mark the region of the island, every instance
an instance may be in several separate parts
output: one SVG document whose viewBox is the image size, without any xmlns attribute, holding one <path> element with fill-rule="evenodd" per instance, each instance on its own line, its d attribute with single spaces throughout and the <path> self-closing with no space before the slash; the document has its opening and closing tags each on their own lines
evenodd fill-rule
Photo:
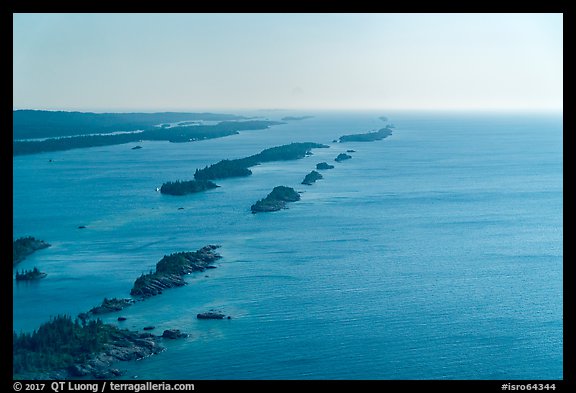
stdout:
<svg viewBox="0 0 576 393">
<path fill-rule="evenodd" d="M 381 117 L 377 118 L 384 122 L 387 122 L 388 121 L 388 117 L 384 116 L 379 116 Z"/>
<path fill-rule="evenodd" d="M 30 236 L 19 238 L 13 241 L 13 266 L 14 266 L 36 251 L 52 246 L 50 244 L 44 241 L 35 238 Z"/>
<path fill-rule="evenodd" d="M 88 313 L 90 315 L 98 315 L 103 314 L 120 311 L 136 302 L 132 299 L 125 299 L 111 298 L 113 299 L 104 298 L 102 304 L 91 309 Z M 81 319 L 85 319 L 87 317 L 81 317 Z"/>
<path fill-rule="evenodd" d="M 314 118 L 314 116 L 286 116 L 280 119 L 283 121 L 297 121 L 304 120 L 312 118 Z"/>
<path fill-rule="evenodd" d="M 386 127 L 374 132 L 359 134 L 344 135 L 339 138 L 339 142 L 367 142 L 380 140 L 385 138 L 391 135 L 392 131 L 390 127 Z"/>
<path fill-rule="evenodd" d="M 167 141 L 175 143 L 189 142 L 228 136 L 237 134 L 241 131 L 266 129 L 273 125 L 284 124 L 280 122 L 257 120 L 247 120 L 245 121 L 223 121 L 213 125 L 199 125 L 194 127 L 186 126 L 178 126 L 167 128 L 161 128 L 155 127 L 147 129 L 128 132 L 103 134 L 92 134 L 64 137 L 55 137 L 42 140 L 13 140 L 13 155 L 31 154 L 45 152 L 61 151 L 82 148 L 107 146 L 144 141 Z"/>
<path fill-rule="evenodd" d="M 336 162 L 339 162 L 350 159 L 353 157 L 345 153 L 340 153 L 335 159 Z"/>
<path fill-rule="evenodd" d="M 110 324 L 105 324 L 100 320 L 81 321 L 77 318 L 74 322 L 70 316 L 60 315 L 43 324 L 32 333 L 13 333 L 13 379 L 64 379 L 82 377 L 88 377 L 102 379 L 108 379 L 122 375 L 122 371 L 112 368 L 113 362 L 142 359 L 154 354 L 160 353 L 165 348 L 160 344 L 161 338 L 148 333 L 142 333 L 126 330 L 122 330 Z"/>
<path fill-rule="evenodd" d="M 257 154 L 248 157 L 232 160 L 223 160 L 215 164 L 206 167 L 202 169 L 197 169 L 194 175 L 195 180 L 210 180 L 248 176 L 253 173 L 249 168 L 264 162 L 293 160 L 300 159 L 312 154 L 311 150 L 315 148 L 328 148 L 329 146 L 321 144 L 309 142 L 302 143 L 293 143 L 274 147 L 266 149 Z"/>
<path fill-rule="evenodd" d="M 164 289 L 187 285 L 182 276 L 194 272 L 201 272 L 215 267 L 211 265 L 218 259 L 222 257 L 214 251 L 220 246 L 214 245 L 208 245 L 194 252 L 179 252 L 164 256 L 156 265 L 156 270 L 147 274 L 143 274 L 136 280 L 130 293 L 133 296 L 145 298 L 161 294 Z"/>
<path fill-rule="evenodd" d="M 258 201 L 251 206 L 252 213 L 267 212 L 278 211 L 286 207 L 286 202 L 294 202 L 300 200 L 300 195 L 292 188 L 284 186 L 277 186 L 269 193 L 267 197 Z"/>
<path fill-rule="evenodd" d="M 178 196 L 201 192 L 219 187 L 219 186 L 212 182 L 207 180 L 198 180 L 182 181 L 178 180 L 174 182 L 167 182 L 163 184 L 160 188 L 160 192 L 163 194 Z"/>
<path fill-rule="evenodd" d="M 318 180 L 322 179 L 323 177 L 320 173 L 314 170 L 307 174 L 301 184 L 307 185 L 311 185 Z"/>
<path fill-rule="evenodd" d="M 316 165 L 316 169 L 320 170 L 324 170 L 333 169 L 334 167 L 334 165 L 327 164 L 326 162 L 321 162 Z"/>
<path fill-rule="evenodd" d="M 37 267 L 35 267 L 31 270 L 26 270 L 19 272 L 17 272 L 15 277 L 16 281 L 32 281 L 41 279 L 46 277 L 47 275 L 46 273 L 42 272 L 39 271 Z"/>
</svg>

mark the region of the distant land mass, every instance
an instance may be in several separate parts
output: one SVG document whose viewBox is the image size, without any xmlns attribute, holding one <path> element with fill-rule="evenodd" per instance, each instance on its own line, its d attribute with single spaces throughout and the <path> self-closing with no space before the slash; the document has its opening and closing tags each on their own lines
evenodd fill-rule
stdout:
<svg viewBox="0 0 576 393">
<path fill-rule="evenodd" d="M 100 113 L 33 110 L 14 110 L 13 115 L 13 139 L 49 138 L 67 136 L 75 136 L 98 133 L 104 134 L 122 131 L 132 131 L 146 129 L 162 123 L 187 122 L 203 120 L 204 121 L 220 121 L 243 120 L 249 119 L 243 116 L 228 114 L 200 113 L 167 112 L 153 113 Z"/>
<path fill-rule="evenodd" d="M 144 131 L 115 134 L 93 135 L 87 135 L 68 137 L 54 138 L 38 141 L 13 141 L 13 155 L 31 154 L 45 152 L 59 151 L 82 148 L 115 145 L 143 141 L 141 140 L 157 141 L 186 142 L 216 138 L 237 134 L 241 131 L 266 129 L 273 125 L 283 124 L 279 122 L 256 120 L 249 120 L 245 121 L 224 121 L 214 125 L 200 125 L 192 127 L 187 126 L 166 128 L 155 127 Z"/>
<path fill-rule="evenodd" d="M 303 120 L 307 119 L 314 118 L 314 116 L 287 116 L 280 119 L 283 121 L 296 121 Z"/>
<path fill-rule="evenodd" d="M 380 140 L 385 138 L 391 135 L 392 131 L 389 127 L 385 127 L 375 132 L 371 132 L 367 133 L 346 135 L 340 137 L 339 140 L 341 142 L 366 142 Z"/>
</svg>

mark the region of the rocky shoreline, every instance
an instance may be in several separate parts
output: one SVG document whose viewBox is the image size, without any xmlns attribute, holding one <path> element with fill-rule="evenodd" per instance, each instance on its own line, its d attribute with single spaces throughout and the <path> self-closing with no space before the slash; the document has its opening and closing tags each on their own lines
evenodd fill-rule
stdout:
<svg viewBox="0 0 576 393">
<path fill-rule="evenodd" d="M 294 202 L 300 200 L 300 195 L 292 188 L 284 186 L 277 186 L 269 193 L 267 197 L 258 201 L 250 207 L 253 214 L 261 212 L 269 212 L 278 211 L 285 208 L 287 202 Z"/>
<path fill-rule="evenodd" d="M 30 236 L 27 237 L 23 237 L 13 241 L 13 266 L 24 260 L 25 258 L 33 253 L 38 250 L 46 248 L 52 246 L 48 243 Z"/>
<path fill-rule="evenodd" d="M 181 252 L 165 256 L 156 264 L 156 271 L 146 274 L 142 274 L 135 282 L 130 294 L 137 297 L 145 298 L 161 294 L 164 289 L 187 285 L 183 276 L 193 272 L 201 272 L 211 268 L 216 268 L 211 264 L 222 257 L 214 251 L 221 246 L 214 245 L 208 245 L 194 252 Z"/>
</svg>

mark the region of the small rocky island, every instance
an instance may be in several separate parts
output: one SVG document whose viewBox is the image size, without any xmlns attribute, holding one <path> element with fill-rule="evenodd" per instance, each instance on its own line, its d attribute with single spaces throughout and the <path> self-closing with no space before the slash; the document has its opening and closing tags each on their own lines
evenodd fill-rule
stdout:
<svg viewBox="0 0 576 393">
<path fill-rule="evenodd" d="M 251 206 L 252 213 L 267 212 L 278 211 L 286 207 L 286 202 L 292 202 L 300 200 L 300 195 L 292 188 L 284 186 L 277 186 L 269 193 L 267 197 L 258 201 Z"/>
<path fill-rule="evenodd" d="M 324 170 L 333 169 L 334 167 L 334 165 L 327 164 L 326 162 L 321 162 L 316 165 L 316 169 L 320 170 Z"/>
<path fill-rule="evenodd" d="M 47 275 L 46 273 L 42 272 L 39 271 L 37 267 L 35 267 L 31 270 L 26 270 L 19 272 L 17 272 L 15 277 L 16 281 L 32 281 L 41 279 L 46 277 Z"/>
<path fill-rule="evenodd" d="M 23 237 L 13 241 L 13 266 L 24 260 L 25 258 L 33 253 L 38 250 L 50 247 L 49 243 L 43 241 L 30 236 L 26 237 Z"/>
<path fill-rule="evenodd" d="M 339 138 L 339 142 L 367 142 L 380 140 L 385 138 L 391 135 L 392 131 L 388 126 L 377 131 L 368 133 L 358 134 L 344 135 Z"/>
<path fill-rule="evenodd" d="M 171 254 L 163 257 L 156 265 L 156 271 L 147 274 L 143 274 L 136 280 L 130 293 L 133 296 L 145 298 L 161 294 L 164 289 L 176 287 L 185 285 L 184 275 L 194 272 L 201 272 L 215 267 L 211 264 L 222 257 L 214 251 L 220 246 L 212 245 L 208 245 L 194 252 L 180 252 Z"/>
<path fill-rule="evenodd" d="M 94 307 L 87 313 L 93 315 L 97 315 L 120 311 L 136 302 L 132 299 L 127 298 L 125 299 L 111 298 L 113 299 L 104 298 L 103 303 L 99 306 Z"/>
<path fill-rule="evenodd" d="M 339 162 L 347 160 L 352 158 L 353 157 L 345 153 L 340 153 L 335 159 L 336 162 Z"/>
<path fill-rule="evenodd" d="M 188 195 L 186 194 L 196 193 L 220 187 L 213 182 L 206 180 L 200 180 L 180 181 L 178 180 L 174 182 L 167 182 L 163 184 L 160 188 L 160 193 L 170 195 L 177 196 Z"/>
<path fill-rule="evenodd" d="M 311 185 L 318 180 L 322 179 L 323 177 L 320 173 L 314 170 L 307 174 L 301 184 L 307 185 Z"/>
</svg>

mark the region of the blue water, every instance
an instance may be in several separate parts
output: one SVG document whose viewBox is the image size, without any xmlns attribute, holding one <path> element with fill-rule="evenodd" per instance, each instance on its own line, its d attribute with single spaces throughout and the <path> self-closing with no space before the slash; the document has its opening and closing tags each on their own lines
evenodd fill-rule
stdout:
<svg viewBox="0 0 576 393">
<path fill-rule="evenodd" d="M 208 243 L 222 244 L 219 268 L 188 277 L 189 284 L 123 310 L 124 328 L 139 329 L 154 324 L 157 334 L 166 328 L 177 328 L 192 334 L 188 339 L 166 343 L 167 351 L 145 360 L 119 363 L 127 378 L 166 379 L 562 379 L 563 144 L 561 115 L 473 114 L 398 112 L 321 112 L 311 119 L 219 139 L 184 144 L 141 142 L 142 150 L 130 150 L 132 144 L 14 157 L 14 236 L 32 235 L 53 244 L 22 262 L 17 268 L 37 266 L 49 276 L 40 282 L 13 285 L 14 330 L 32 331 L 54 314 L 77 314 L 99 304 L 103 297 L 127 297 L 135 277 L 150 270 L 165 253 L 196 249 Z M 154 190 L 167 180 L 191 179 L 195 169 L 225 158 L 245 157 L 269 147 L 297 141 L 310 141 L 330 144 L 330 149 L 316 149 L 313 156 L 296 161 L 267 163 L 254 168 L 252 177 L 217 181 L 221 188 L 185 197 L 164 196 Z M 250 205 L 277 185 L 291 186 L 303 192 L 301 201 L 278 213 L 251 215 Z M 370 143 L 332 143 L 341 135 L 378 129 L 386 124 L 376 118 L 384 114 L 398 127 L 390 138 Z M 298 183 L 321 161 L 332 162 L 337 168 L 323 172 L 325 178 L 308 187 Z M 222 321 L 198 321 L 195 314 L 218 307 L 234 318 Z M 355 149 L 352 160 L 334 164 L 333 157 L 348 149 Z M 270 119 L 308 113 L 268 113 Z M 118 313 L 104 319 L 116 324 Z"/>
</svg>

